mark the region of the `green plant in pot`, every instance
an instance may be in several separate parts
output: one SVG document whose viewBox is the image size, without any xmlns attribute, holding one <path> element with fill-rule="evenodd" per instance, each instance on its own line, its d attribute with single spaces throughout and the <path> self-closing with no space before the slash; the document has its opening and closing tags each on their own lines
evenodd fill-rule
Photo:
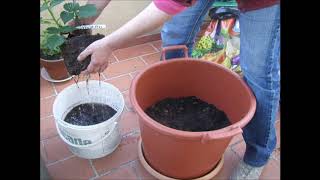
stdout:
<svg viewBox="0 0 320 180">
<path fill-rule="evenodd" d="M 88 4 L 81 6 L 76 1 L 63 3 L 63 9 L 58 15 L 53 12 L 54 7 L 64 2 L 63 0 L 44 0 L 40 7 L 40 11 L 47 11 L 50 17 L 48 20 L 41 17 L 41 25 L 47 25 L 48 27 L 42 31 L 40 45 L 41 64 L 45 67 L 51 78 L 56 79 L 64 79 L 71 75 L 79 75 L 81 71 L 85 69 L 90 62 L 90 56 L 83 63 L 80 63 L 76 60 L 78 55 L 89 45 L 96 40 L 105 37 L 102 35 L 91 35 L 91 30 L 83 29 L 76 29 L 77 26 L 84 25 L 80 23 L 82 19 L 89 18 L 97 15 L 97 10 L 95 6 L 96 5 Z M 67 25 L 70 20 L 74 22 L 75 26 Z M 76 74 L 74 69 L 77 69 Z"/>
</svg>

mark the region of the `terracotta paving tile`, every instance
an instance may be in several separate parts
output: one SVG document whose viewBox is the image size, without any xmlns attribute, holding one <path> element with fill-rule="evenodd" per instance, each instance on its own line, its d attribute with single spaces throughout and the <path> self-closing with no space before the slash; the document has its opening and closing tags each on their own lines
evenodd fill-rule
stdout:
<svg viewBox="0 0 320 180">
<path fill-rule="evenodd" d="M 102 174 L 118 167 L 124 164 L 137 159 L 138 157 L 137 149 L 138 141 L 140 136 L 138 135 L 134 135 L 123 138 L 121 143 L 115 151 L 111 154 L 105 157 L 98 159 L 92 161 L 94 166 L 98 173 L 98 174 Z"/>
<path fill-rule="evenodd" d="M 134 112 L 128 111 L 124 111 L 124 112 L 121 119 L 120 124 L 120 130 L 122 135 L 129 133 L 135 130 L 139 130 L 138 115 Z"/>
<path fill-rule="evenodd" d="M 128 90 L 130 87 L 132 78 L 128 75 L 124 75 L 126 76 L 117 77 L 109 80 L 106 80 L 106 82 L 110 83 L 117 87 L 121 92 Z"/>
<path fill-rule="evenodd" d="M 270 159 L 270 160 L 263 170 L 263 171 L 260 177 L 261 180 L 280 180 L 280 166 L 279 162 L 275 161 L 277 160 Z"/>
<path fill-rule="evenodd" d="M 280 131 L 281 131 L 280 127 L 281 129 L 280 125 L 280 121 L 278 121 L 275 126 L 276 126 L 277 142 L 276 148 L 280 148 L 281 140 L 279 139 L 281 138 Z"/>
<path fill-rule="evenodd" d="M 279 152 L 275 152 L 278 150 L 275 150 L 264 170 L 260 178 L 261 179 L 267 179 L 265 180 L 274 179 L 280 179 L 280 164 L 279 166 L 280 160 L 280 151 Z M 239 143 L 232 147 L 232 149 L 239 155 L 242 159 L 245 151 L 245 145 L 244 141 L 240 143 Z M 277 160 L 274 159 L 273 156 L 278 157 L 279 159 Z"/>
<path fill-rule="evenodd" d="M 134 170 L 130 165 L 125 165 L 127 166 L 121 167 L 113 171 L 106 175 L 99 177 L 98 180 L 131 180 L 129 179 L 134 180 L 139 179 L 134 171 Z"/>
<path fill-rule="evenodd" d="M 157 41 L 154 41 L 150 43 L 155 47 L 160 51 L 161 51 L 162 47 L 161 48 L 162 44 L 162 41 L 161 40 Z"/>
<path fill-rule="evenodd" d="M 149 65 L 151 65 L 152 64 L 160 61 L 160 52 L 157 53 L 148 55 L 147 55 L 140 57 L 143 59 L 144 59 L 145 62 Z"/>
<path fill-rule="evenodd" d="M 130 93 L 130 91 L 125 91 L 124 93 L 123 91 L 124 101 L 125 99 L 125 104 L 129 111 L 134 111 L 133 107 L 131 103 L 129 95 Z"/>
<path fill-rule="evenodd" d="M 109 63 L 112 64 L 116 62 L 117 62 L 117 61 L 114 55 L 111 54 L 109 58 Z"/>
<path fill-rule="evenodd" d="M 58 135 L 57 132 L 55 124 L 54 118 L 52 115 L 51 117 L 45 118 L 40 121 L 40 138 L 41 140 L 50 138 Z"/>
<path fill-rule="evenodd" d="M 76 180 L 88 179 L 94 176 L 94 173 L 92 169 L 88 160 L 76 157 L 72 157 L 72 158 L 65 160 L 49 166 L 48 169 L 49 173 L 52 177 L 53 179 L 58 180 L 63 180 L 72 179 Z"/>
<path fill-rule="evenodd" d="M 230 146 L 231 146 L 242 141 L 243 141 L 243 137 L 242 134 L 237 134 L 239 135 L 234 136 L 229 145 Z"/>
<path fill-rule="evenodd" d="M 42 98 L 50 96 L 55 95 L 55 93 L 53 87 L 51 83 L 45 80 L 41 77 L 40 78 L 40 98 Z"/>
<path fill-rule="evenodd" d="M 59 136 L 58 136 L 45 140 L 44 141 L 44 148 L 46 152 L 47 158 L 47 162 L 50 163 L 66 158 L 73 155 L 65 143 L 61 140 Z"/>
<path fill-rule="evenodd" d="M 129 74 L 131 75 L 133 79 L 140 73 L 141 73 L 141 71 L 137 71 Z"/>
<path fill-rule="evenodd" d="M 139 70 L 143 69 L 143 68 L 147 66 L 145 64 L 141 59 L 137 58 L 132 58 L 132 59 L 124 61 L 117 63 L 112 64 L 103 72 L 106 78 L 109 78 L 125 74 Z"/>
<path fill-rule="evenodd" d="M 244 141 L 241 142 L 236 144 L 231 147 L 234 152 L 239 156 L 242 158 L 244 154 L 246 149 L 246 145 Z"/>
<path fill-rule="evenodd" d="M 227 148 L 226 152 L 224 154 L 224 164 L 221 170 L 220 171 L 212 180 L 220 180 L 224 179 L 227 180 L 230 176 L 233 170 L 237 165 L 240 161 L 240 158 L 230 149 L 232 148 Z"/>
<path fill-rule="evenodd" d="M 134 46 L 122 49 L 117 50 L 113 52 L 114 54 L 120 62 L 121 61 L 130 58 L 131 58 L 143 55 L 156 52 L 156 51 L 153 47 L 148 44 L 142 44 L 140 45 Z"/>
<path fill-rule="evenodd" d="M 52 115 L 52 111 L 53 103 L 56 97 L 57 96 L 51 96 L 53 97 L 45 98 L 40 100 L 40 118 L 42 118 Z"/>
<path fill-rule="evenodd" d="M 42 142 L 40 142 L 40 154 L 44 162 L 47 163 L 47 156 L 45 151 L 44 146 Z"/>
<path fill-rule="evenodd" d="M 138 159 L 137 161 L 135 161 L 132 165 L 135 169 L 139 178 L 141 178 L 141 180 L 157 180 L 156 178 L 151 175 L 151 174 L 147 172 Z"/>
</svg>

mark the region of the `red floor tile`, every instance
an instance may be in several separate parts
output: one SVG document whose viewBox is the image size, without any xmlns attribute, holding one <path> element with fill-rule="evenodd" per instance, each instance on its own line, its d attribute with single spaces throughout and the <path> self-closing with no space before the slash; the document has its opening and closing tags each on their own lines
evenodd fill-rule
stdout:
<svg viewBox="0 0 320 180">
<path fill-rule="evenodd" d="M 147 172 L 140 162 L 139 160 L 138 160 L 134 162 L 133 165 L 133 166 L 135 169 L 139 178 L 141 178 L 141 180 L 157 180 L 156 178 L 151 175 L 151 174 Z"/>
<path fill-rule="evenodd" d="M 263 171 L 260 177 L 261 180 L 280 180 L 280 166 L 279 162 L 275 161 L 277 160 L 270 159 L 270 160 L 263 170 Z"/>
<path fill-rule="evenodd" d="M 90 165 L 88 160 L 76 157 L 72 157 L 72 158 L 59 162 L 48 167 L 49 174 L 53 177 L 54 180 L 64 180 L 71 179 L 73 180 L 88 179 L 94 176 L 94 173 Z"/>
<path fill-rule="evenodd" d="M 229 145 L 230 146 L 231 146 L 242 141 L 243 141 L 243 137 L 242 134 L 237 134 L 239 135 L 234 136 Z"/>
<path fill-rule="evenodd" d="M 42 158 L 45 163 L 47 162 L 47 156 L 45 151 L 44 146 L 42 142 L 40 142 L 40 154 Z"/>
<path fill-rule="evenodd" d="M 45 80 L 41 77 L 40 78 L 40 98 L 42 98 L 50 96 L 55 95 L 55 93 L 53 87 L 51 83 Z"/>
<path fill-rule="evenodd" d="M 141 59 L 137 58 L 133 58 L 133 59 L 128 60 L 113 64 L 112 64 L 103 72 L 106 78 L 109 78 L 125 74 L 143 69 L 143 68 L 147 66 L 145 64 Z"/>
<path fill-rule="evenodd" d="M 112 53 L 109 58 L 109 63 L 112 64 L 118 61 L 116 59 L 115 57 Z"/>
<path fill-rule="evenodd" d="M 98 174 L 102 174 L 113 169 L 117 168 L 121 165 L 137 159 L 138 155 L 137 151 L 138 141 L 139 135 L 135 135 L 124 138 L 121 143 L 115 151 L 111 154 L 105 157 L 99 159 L 93 160 L 93 164 L 98 173 Z"/>
<path fill-rule="evenodd" d="M 220 180 L 224 179 L 227 180 L 230 176 L 233 170 L 238 164 L 240 162 L 240 158 L 230 149 L 232 148 L 227 148 L 226 152 L 224 154 L 224 164 L 221 170 L 220 171 L 212 180 Z"/>
<path fill-rule="evenodd" d="M 130 73 L 133 79 L 140 73 L 142 72 L 140 71 L 135 71 L 137 72 Z"/>
<path fill-rule="evenodd" d="M 156 52 L 156 51 L 153 47 L 148 44 L 143 44 L 141 45 L 133 46 L 128 48 L 120 49 L 113 52 L 115 56 L 116 56 L 119 61 L 139 56 L 147 54 Z"/>
<path fill-rule="evenodd" d="M 246 149 L 246 145 L 244 141 L 241 142 L 236 144 L 231 147 L 236 153 L 237 154 L 242 158 L 244 154 Z"/>
<path fill-rule="evenodd" d="M 161 40 L 157 41 L 154 41 L 150 43 L 155 47 L 160 51 L 161 51 L 162 47 L 161 49 L 162 43 L 162 41 Z"/>
<path fill-rule="evenodd" d="M 61 160 L 68 157 L 73 155 L 70 151 L 65 143 L 61 140 L 59 136 L 58 136 L 51 138 L 44 141 L 44 148 L 46 152 L 47 158 L 47 163 L 51 163 L 56 161 Z"/>
<path fill-rule="evenodd" d="M 157 53 L 148 55 L 142 56 L 142 60 L 143 58 L 147 64 L 150 65 L 152 64 L 160 61 L 160 52 Z"/>
<path fill-rule="evenodd" d="M 280 126 L 280 122 L 279 120 L 276 124 L 276 129 L 277 139 L 277 143 L 276 148 L 280 148 L 280 143 L 281 145 L 280 138 L 281 138 L 280 131 L 281 131 Z"/>
<path fill-rule="evenodd" d="M 134 111 L 133 107 L 131 103 L 129 95 L 130 95 L 130 91 L 129 90 L 124 92 L 123 91 L 124 101 L 125 99 L 125 104 L 129 111 Z"/>
<path fill-rule="evenodd" d="M 132 78 L 128 75 L 124 75 L 126 76 L 123 76 L 111 79 L 106 81 L 107 82 L 112 84 L 118 88 L 121 92 L 128 90 L 130 87 Z"/>
<path fill-rule="evenodd" d="M 129 165 L 125 165 L 127 166 L 121 167 L 119 168 L 106 175 L 99 177 L 98 180 L 131 180 L 129 179 L 134 180 L 139 179 L 134 171 L 134 169 Z"/>
<path fill-rule="evenodd" d="M 139 130 L 138 115 L 134 112 L 128 111 L 124 111 L 124 112 L 121 119 L 120 124 L 120 130 L 122 135 L 129 133 L 135 130 Z"/>
<path fill-rule="evenodd" d="M 52 96 L 54 97 L 45 98 L 40 100 L 40 118 L 42 118 L 52 115 L 52 109 L 54 101 L 56 97 L 57 96 Z"/>
<path fill-rule="evenodd" d="M 41 140 L 50 138 L 58 135 L 57 132 L 55 124 L 54 118 L 52 115 L 51 117 L 45 118 L 40 121 L 40 136 Z"/>
</svg>

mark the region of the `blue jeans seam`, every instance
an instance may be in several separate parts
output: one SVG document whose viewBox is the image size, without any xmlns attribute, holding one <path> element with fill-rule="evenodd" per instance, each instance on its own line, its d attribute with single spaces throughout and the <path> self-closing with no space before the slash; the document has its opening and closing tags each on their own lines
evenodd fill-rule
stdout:
<svg viewBox="0 0 320 180">
<path fill-rule="evenodd" d="M 279 25 L 278 21 L 275 21 L 275 27 L 276 27 L 272 33 L 273 35 L 272 42 L 270 43 L 270 47 L 273 47 L 273 49 L 269 48 L 271 52 L 270 55 L 269 59 L 273 61 L 274 61 L 274 50 L 272 50 L 276 47 L 274 45 L 276 41 L 277 37 L 277 36 Z M 276 63 L 268 63 L 273 65 L 270 66 L 270 72 L 268 72 L 270 77 L 269 76 L 270 84 L 270 89 L 273 89 L 274 85 L 273 80 L 273 71 L 274 65 Z M 267 134 L 264 146 L 266 146 L 268 143 L 270 139 L 270 133 L 271 127 L 270 127 L 272 116 L 267 117 L 271 119 L 267 121 L 268 123 L 268 127 Z M 268 110 L 269 112 L 267 113 L 272 114 L 272 108 L 269 107 Z M 275 93 L 271 93 L 271 98 L 273 101 L 275 94 Z M 273 106 L 273 105 L 274 104 L 270 105 Z M 270 154 L 270 151 L 269 152 Z"/>
</svg>

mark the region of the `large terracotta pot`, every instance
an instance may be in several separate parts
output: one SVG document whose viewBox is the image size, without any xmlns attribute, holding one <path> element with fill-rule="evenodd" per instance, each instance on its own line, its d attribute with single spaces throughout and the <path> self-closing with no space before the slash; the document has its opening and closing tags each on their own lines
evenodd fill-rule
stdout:
<svg viewBox="0 0 320 180">
<path fill-rule="evenodd" d="M 71 76 L 69 74 L 64 63 L 64 60 L 62 58 L 57 60 L 47 60 L 40 58 L 40 62 L 41 64 L 46 70 L 52 79 L 57 80 L 62 80 L 67 78 Z"/>
<path fill-rule="evenodd" d="M 213 169 L 221 158 L 232 138 L 236 135 L 242 133 L 242 128 L 250 121 L 254 114 L 256 107 L 256 102 L 255 98 L 250 90 L 243 80 L 235 73 L 221 65 L 212 62 L 185 57 L 168 61 L 161 61 L 152 65 L 140 73 L 132 82 L 130 93 L 130 99 L 133 106 L 139 116 L 139 122 L 141 133 L 143 153 L 150 166 L 160 173 L 169 177 L 180 179 L 190 179 L 200 177 L 204 175 Z M 233 125 L 218 130 L 202 132 L 190 132 L 182 131 L 170 128 L 163 125 L 150 118 L 144 111 L 147 108 L 158 101 L 168 97 L 180 97 L 183 96 L 196 96 L 207 102 L 215 105 L 226 113 Z M 187 48 L 183 46 L 163 48 L 163 58 L 166 51 L 179 48 L 183 48 L 187 55 Z"/>
</svg>

